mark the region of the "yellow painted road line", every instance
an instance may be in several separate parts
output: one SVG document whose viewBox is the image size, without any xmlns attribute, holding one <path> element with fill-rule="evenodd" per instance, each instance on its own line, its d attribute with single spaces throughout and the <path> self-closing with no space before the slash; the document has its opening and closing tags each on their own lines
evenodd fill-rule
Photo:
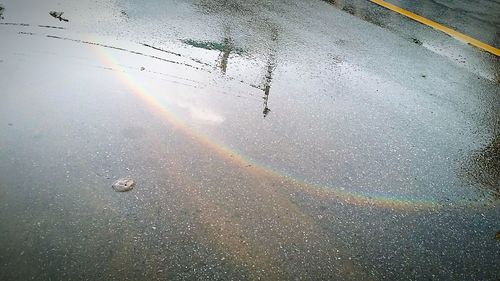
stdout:
<svg viewBox="0 0 500 281">
<path fill-rule="evenodd" d="M 370 0 L 370 1 L 393 11 L 410 18 L 421 23 L 443 32 L 449 35 L 479 48 L 500 57 L 500 49 L 494 47 L 450 28 L 431 20 L 404 9 L 392 4 L 382 0 Z"/>
</svg>

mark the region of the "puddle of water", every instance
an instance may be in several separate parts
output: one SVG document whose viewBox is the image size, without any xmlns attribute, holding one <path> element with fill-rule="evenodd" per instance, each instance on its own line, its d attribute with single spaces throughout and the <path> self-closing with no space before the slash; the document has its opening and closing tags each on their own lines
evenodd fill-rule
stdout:
<svg viewBox="0 0 500 281">
<path fill-rule="evenodd" d="M 410 69 L 401 68 L 398 75 L 388 68 L 399 66 L 389 57 L 375 59 L 367 53 L 362 41 L 340 29 L 330 33 L 338 25 L 358 26 L 359 22 L 337 13 L 338 23 L 319 10 L 313 10 L 319 21 L 310 19 L 307 30 L 297 19 L 309 18 L 312 8 L 272 3 L 257 8 L 251 3 L 208 1 L 169 9 L 190 15 L 195 27 L 206 19 L 209 33 L 161 21 L 153 15 L 142 22 L 134 1 L 109 8 L 122 18 L 124 8 L 128 24 L 140 29 L 171 27 L 162 38 L 150 33 L 127 35 L 123 41 L 101 34 L 77 32 L 69 27 L 80 19 L 63 6 L 71 20 L 65 29 L 54 28 L 47 22 L 0 26 L 9 44 L 2 45 L 2 88 L 0 120 L 8 120 L 0 129 L 0 158 L 9 160 L 0 164 L 2 211 L 7 216 L 0 227 L 9 231 L 0 241 L 4 250 L 0 256 L 2 277 L 24 279 L 34 276 L 59 278 L 65 272 L 73 276 L 117 276 L 121 278 L 254 279 L 269 277 L 276 279 L 361 279 L 440 277 L 486 279 L 495 275 L 497 204 L 460 178 L 456 170 L 461 160 L 479 147 L 474 130 L 482 132 L 490 128 L 481 118 L 490 115 L 482 103 L 498 103 L 494 86 L 435 57 L 438 63 L 429 68 L 428 53 L 418 51 L 414 41 L 409 48 L 421 63 Z M 131 175 L 141 186 L 126 193 L 115 193 L 109 186 L 122 175 Z M 495 172 L 490 164 L 497 144 L 494 140 L 480 154 L 485 159 L 478 170 Z M 271 13 L 283 12 L 283 22 L 261 11 L 271 7 Z M 482 89 L 480 101 L 467 84 Z M 406 40 L 388 36 L 388 42 L 406 44 Z M 382 66 L 369 66 L 359 53 Z M 103 26 L 104 34 L 112 29 L 112 24 Z M 372 51 L 379 55 L 383 42 Z M 78 255 L 91 257 L 78 263 Z M 431 91 L 420 83 L 443 91 Z M 245 14 L 242 21 L 231 16 Z M 370 32 L 382 32 L 363 25 Z M 201 38 L 187 42 L 182 38 Z M 357 54 L 348 54 L 351 47 Z"/>
</svg>

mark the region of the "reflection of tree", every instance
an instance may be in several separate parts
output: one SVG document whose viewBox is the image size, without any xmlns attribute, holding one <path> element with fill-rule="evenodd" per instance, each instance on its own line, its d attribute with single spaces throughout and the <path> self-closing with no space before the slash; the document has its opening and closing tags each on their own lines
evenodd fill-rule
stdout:
<svg viewBox="0 0 500 281">
<path fill-rule="evenodd" d="M 492 106 L 493 118 L 493 134 L 488 144 L 480 150 L 473 152 L 468 166 L 468 175 L 476 182 L 482 185 L 487 190 L 491 191 L 495 200 L 500 200 L 500 101 L 496 96 Z M 500 59 L 494 57 L 493 61 L 495 69 L 496 84 L 500 86 Z M 499 41 L 499 31 L 495 35 L 495 41 Z"/>
<path fill-rule="evenodd" d="M 3 17 L 3 13 L 5 9 L 0 3 L 0 19 L 5 19 Z"/>
<path fill-rule="evenodd" d="M 371 7 L 371 8 L 366 5 L 366 1 L 362 0 L 352 0 L 348 1 L 342 0 L 322 0 L 337 8 L 357 17 L 382 27 L 389 28 L 391 27 L 385 25 L 383 20 L 389 18 L 389 12 L 385 9 L 379 9 Z"/>
<path fill-rule="evenodd" d="M 351 0 L 350 3 L 345 3 L 345 1 L 343 0 L 323 0 L 331 4 L 340 9 L 358 17 L 363 18 L 365 14 L 366 10 L 363 5 L 357 5 L 360 3 L 353 3 Z"/>
<path fill-rule="evenodd" d="M 493 193 L 493 195 L 496 200 L 500 200 L 500 114 L 498 114 L 495 122 L 494 133 L 492 138 L 488 145 L 480 150 L 473 152 L 467 167 L 467 173 L 471 178 L 471 179 L 480 184 L 485 188 Z"/>
<path fill-rule="evenodd" d="M 69 20 L 65 18 L 64 18 L 61 16 L 65 13 L 63 12 L 50 11 L 49 14 L 53 17 L 57 19 L 59 19 L 59 21 L 63 21 L 68 22 Z"/>
</svg>

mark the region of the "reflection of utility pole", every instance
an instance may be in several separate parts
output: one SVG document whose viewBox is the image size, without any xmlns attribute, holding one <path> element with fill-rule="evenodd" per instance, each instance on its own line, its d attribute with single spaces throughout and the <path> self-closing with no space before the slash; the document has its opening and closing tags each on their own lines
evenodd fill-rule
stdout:
<svg viewBox="0 0 500 281">
<path fill-rule="evenodd" d="M 263 114 L 264 118 L 266 117 L 271 110 L 268 107 L 268 100 L 270 87 L 271 86 L 267 85 L 265 87 L 264 101 L 264 105 Z"/>
<path fill-rule="evenodd" d="M 271 110 L 269 109 L 268 104 L 269 97 L 271 85 L 272 77 L 272 73 L 274 69 L 275 65 L 274 64 L 274 55 L 270 54 L 267 64 L 267 72 L 265 77 L 264 86 L 264 95 L 263 97 L 264 101 L 263 106 L 264 104 L 263 114 L 264 118 L 266 117 Z"/>
<path fill-rule="evenodd" d="M 226 24 L 224 27 L 224 39 L 222 44 L 222 48 L 220 56 L 219 55 L 220 61 L 219 66 L 223 74 L 226 74 L 228 62 L 229 57 L 234 48 L 233 40 L 231 39 L 229 27 Z"/>
<path fill-rule="evenodd" d="M 269 113 L 271 111 L 268 106 L 268 103 L 270 91 L 272 79 L 272 74 L 276 66 L 275 61 L 276 44 L 278 35 L 277 29 L 273 28 L 271 30 L 272 34 L 271 35 L 271 40 L 273 44 L 271 47 L 269 55 L 267 62 L 267 70 L 264 81 L 264 93 L 263 100 L 264 98 L 263 107 L 264 105 L 263 112 L 263 117 L 265 118 Z"/>
<path fill-rule="evenodd" d="M 221 57 L 220 66 L 222 73 L 226 73 L 228 61 L 230 54 L 233 49 L 233 44 L 231 38 L 224 38 L 223 45 L 223 50 L 221 53 Z"/>
</svg>

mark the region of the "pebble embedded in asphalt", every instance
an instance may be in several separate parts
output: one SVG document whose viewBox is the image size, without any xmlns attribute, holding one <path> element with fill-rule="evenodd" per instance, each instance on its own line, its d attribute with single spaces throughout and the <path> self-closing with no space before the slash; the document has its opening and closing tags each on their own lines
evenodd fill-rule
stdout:
<svg viewBox="0 0 500 281">
<path fill-rule="evenodd" d="M 129 191 L 133 189 L 136 183 L 134 180 L 128 177 L 124 178 L 119 179 L 113 183 L 112 187 L 115 191 L 120 192 L 124 192 Z"/>
</svg>

